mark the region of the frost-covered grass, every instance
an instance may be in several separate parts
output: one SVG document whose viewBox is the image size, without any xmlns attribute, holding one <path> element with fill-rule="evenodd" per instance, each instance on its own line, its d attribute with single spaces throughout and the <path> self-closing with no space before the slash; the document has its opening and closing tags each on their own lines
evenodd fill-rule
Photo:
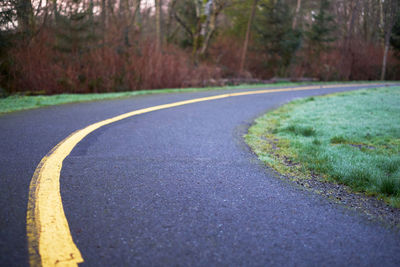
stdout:
<svg viewBox="0 0 400 267">
<path fill-rule="evenodd" d="M 246 139 L 248 143 L 260 158 L 280 172 L 306 177 L 312 173 L 318 174 L 325 179 L 349 185 L 353 190 L 364 192 L 382 197 L 394 206 L 400 207 L 400 87 L 386 87 L 388 88 L 371 89 L 318 97 L 312 97 L 292 102 L 277 109 L 257 119 L 255 125 L 250 128 Z"/>
</svg>

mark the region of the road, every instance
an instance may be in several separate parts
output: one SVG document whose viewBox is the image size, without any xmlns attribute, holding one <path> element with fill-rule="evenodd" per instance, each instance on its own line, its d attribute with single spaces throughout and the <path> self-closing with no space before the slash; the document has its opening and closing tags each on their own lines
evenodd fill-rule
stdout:
<svg viewBox="0 0 400 267">
<path fill-rule="evenodd" d="M 362 215 L 279 179 L 257 159 L 241 138 L 255 118 L 269 110 L 296 98 L 356 89 L 356 85 L 348 87 L 279 92 L 231 97 L 179 106 L 137 115 L 102 127 L 94 131 L 77 144 L 62 165 L 60 180 L 62 203 L 69 226 L 71 235 L 84 260 L 83 266 L 237 266 L 293 265 L 306 266 L 337 265 L 368 266 L 400 266 L 400 233 L 379 223 L 368 220 Z M 29 257 L 26 226 L 27 206 L 31 179 L 41 159 L 62 140 L 75 131 L 97 122 L 131 111 L 163 104 L 238 91 L 231 90 L 142 96 L 126 99 L 64 105 L 8 114 L 0 117 L 0 266 L 29 266 Z"/>
</svg>

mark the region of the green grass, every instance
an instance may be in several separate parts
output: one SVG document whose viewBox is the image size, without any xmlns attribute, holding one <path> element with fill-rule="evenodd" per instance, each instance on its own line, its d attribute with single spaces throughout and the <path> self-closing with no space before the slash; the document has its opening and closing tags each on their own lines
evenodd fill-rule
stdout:
<svg viewBox="0 0 400 267">
<path fill-rule="evenodd" d="M 14 95 L 4 98 L 0 98 L 0 114 L 5 113 L 22 110 L 30 109 L 47 106 L 79 102 L 83 102 L 100 100 L 111 99 L 124 98 L 141 95 L 167 93 L 190 92 L 206 91 L 211 90 L 237 89 L 261 88 L 283 86 L 296 86 L 308 84 L 331 84 L 329 83 L 320 83 L 316 82 L 312 83 L 300 83 L 282 82 L 282 83 L 251 85 L 230 86 L 224 87 L 189 88 L 183 89 L 170 89 L 148 90 L 114 93 L 92 94 L 64 94 L 48 96 L 43 95 L 37 96 Z"/>
<path fill-rule="evenodd" d="M 0 114 L 5 113 L 22 110 L 30 109 L 47 106 L 71 103 L 84 102 L 100 100 L 125 98 L 142 95 L 170 93 L 193 92 L 214 90 L 233 89 L 255 88 L 277 86 L 284 86 L 301 85 L 301 83 L 278 83 L 280 84 L 247 85 L 220 87 L 193 88 L 175 89 L 169 89 L 147 90 L 112 93 L 86 94 L 63 94 L 47 96 L 45 95 L 34 96 L 18 95 L 12 95 L 8 97 L 0 99 Z"/>
<path fill-rule="evenodd" d="M 350 186 L 353 190 L 381 197 L 394 206 L 400 207 L 400 87 L 388 87 L 376 89 L 370 89 L 318 97 L 312 97 L 291 102 L 257 119 L 255 125 L 251 127 L 245 138 L 259 158 L 280 172 L 293 177 L 299 177 L 305 179 L 312 173 L 318 174 L 323 180 L 338 182 Z"/>
</svg>

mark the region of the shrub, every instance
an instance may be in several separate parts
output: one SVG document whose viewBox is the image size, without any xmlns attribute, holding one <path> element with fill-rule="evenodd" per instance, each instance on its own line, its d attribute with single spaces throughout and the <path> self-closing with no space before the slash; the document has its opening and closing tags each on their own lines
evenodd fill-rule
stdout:
<svg viewBox="0 0 400 267">
<path fill-rule="evenodd" d="M 157 52 L 151 39 L 138 41 L 135 46 L 122 46 L 116 41 L 94 47 L 76 57 L 72 57 L 70 53 L 66 53 L 53 48 L 55 43 L 55 36 L 51 29 L 44 30 L 27 45 L 14 48 L 12 52 L 14 63 L 12 67 L 12 74 L 15 79 L 14 92 L 21 91 L 43 92 L 47 94 L 66 93 L 81 93 L 122 91 L 164 88 L 182 88 L 189 79 L 192 86 L 202 85 L 204 80 L 219 77 L 219 71 L 214 67 L 204 64 L 195 65 L 192 61 L 190 53 L 171 45 L 164 45 L 162 52 Z M 111 31 L 109 40 L 119 40 L 115 37 Z"/>
</svg>

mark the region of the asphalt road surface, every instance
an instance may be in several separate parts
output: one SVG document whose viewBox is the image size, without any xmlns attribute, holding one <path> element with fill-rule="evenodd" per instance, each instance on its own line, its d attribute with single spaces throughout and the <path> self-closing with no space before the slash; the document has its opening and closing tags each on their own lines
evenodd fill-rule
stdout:
<svg viewBox="0 0 400 267">
<path fill-rule="evenodd" d="M 73 239 L 84 259 L 82 266 L 310 266 L 400 266 L 400 233 L 378 222 L 367 220 L 364 216 L 279 179 L 257 159 L 244 142 L 242 137 L 254 119 L 267 111 L 296 98 L 356 89 L 350 86 L 348 88 L 285 92 L 233 97 L 191 104 L 139 115 L 100 128 L 81 141 L 63 163 L 60 182 L 62 201 Z M 26 217 L 29 185 L 36 167 L 44 156 L 63 139 L 73 132 L 93 123 L 134 110 L 188 99 L 221 94 L 228 91 L 210 91 L 206 92 L 141 96 L 127 99 L 64 105 L 0 115 L 0 266 L 29 266 L 26 232 Z"/>
</svg>

